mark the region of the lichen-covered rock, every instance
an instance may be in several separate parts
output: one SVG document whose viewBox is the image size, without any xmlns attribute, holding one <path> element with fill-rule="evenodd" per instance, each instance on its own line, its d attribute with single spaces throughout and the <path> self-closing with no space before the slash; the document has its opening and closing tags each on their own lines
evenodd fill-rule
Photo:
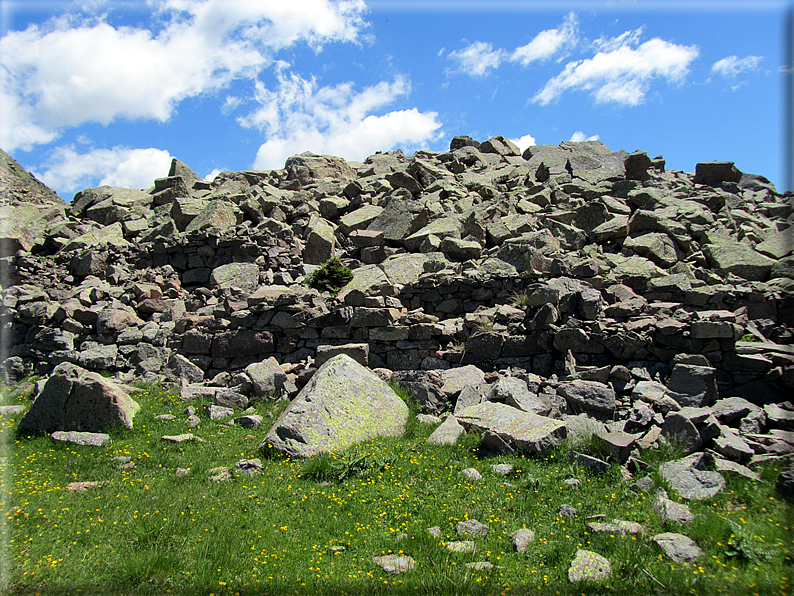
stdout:
<svg viewBox="0 0 794 596">
<path fill-rule="evenodd" d="M 587 580 L 592 581 L 598 581 L 605 579 L 611 575 L 612 570 L 610 562 L 602 556 L 596 553 L 579 549 L 569 568 L 568 575 L 570 583 L 576 583 Z"/>
<path fill-rule="evenodd" d="M 318 453 L 336 451 L 378 436 L 402 436 L 408 416 L 408 407 L 383 380 L 348 356 L 340 354 L 327 362 L 319 369 L 275 423 L 260 446 L 263 451 L 271 449 L 296 457 L 310 457 Z"/>
</svg>

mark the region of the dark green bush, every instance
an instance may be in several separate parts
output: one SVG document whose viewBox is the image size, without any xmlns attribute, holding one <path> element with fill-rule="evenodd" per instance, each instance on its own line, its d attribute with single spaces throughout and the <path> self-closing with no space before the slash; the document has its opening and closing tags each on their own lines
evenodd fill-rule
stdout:
<svg viewBox="0 0 794 596">
<path fill-rule="evenodd" d="M 338 257 L 334 257 L 327 261 L 311 274 L 306 283 L 311 287 L 320 291 L 328 291 L 334 294 L 338 293 L 343 287 L 353 279 L 353 273 L 350 268 L 342 264 Z"/>
</svg>

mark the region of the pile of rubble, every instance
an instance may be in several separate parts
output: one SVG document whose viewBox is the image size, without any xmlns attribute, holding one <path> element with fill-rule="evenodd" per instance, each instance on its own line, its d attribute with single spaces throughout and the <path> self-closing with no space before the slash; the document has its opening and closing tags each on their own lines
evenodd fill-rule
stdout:
<svg viewBox="0 0 794 596">
<path fill-rule="evenodd" d="M 487 401 L 558 419 L 584 412 L 634 433 L 665 429 L 695 449 L 714 444 L 728 422 L 753 453 L 791 451 L 792 408 L 786 397 L 794 386 L 794 333 L 792 193 L 779 194 L 765 177 L 740 172 L 731 162 L 698 163 L 694 174 L 665 170 L 664 160 L 639 152 L 611 151 L 599 141 L 532 146 L 523 153 L 502 136 L 481 143 L 457 136 L 447 152 L 379 153 L 360 163 L 306 153 L 288 159 L 283 170 L 224 172 L 208 183 L 179 161 L 147 191 L 105 187 L 83 190 L 67 206 L 3 153 L 0 222 L 0 270 L 4 277 L 0 314 L 4 344 L 2 375 L 12 383 L 30 374 L 47 375 L 61 362 L 120 377 L 183 381 L 185 397 L 231 392 L 249 398 L 297 394 L 321 364 L 341 352 L 409 388 L 432 415 Z M 302 282 L 333 256 L 349 266 L 355 276 L 336 296 L 311 289 Z M 478 371 L 483 380 L 457 391 L 444 391 L 444 376 L 467 366 Z M 506 378 L 524 383 L 520 398 L 491 396 Z M 746 463 L 748 453 L 726 433 L 722 450 Z M 742 414 L 721 414 L 724 403 L 741 404 Z"/>
</svg>

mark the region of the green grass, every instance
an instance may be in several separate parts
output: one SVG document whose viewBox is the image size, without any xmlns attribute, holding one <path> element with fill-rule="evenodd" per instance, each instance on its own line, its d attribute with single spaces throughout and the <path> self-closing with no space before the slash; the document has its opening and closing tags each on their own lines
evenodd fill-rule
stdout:
<svg viewBox="0 0 794 596">
<path fill-rule="evenodd" d="M 457 447 L 430 446 L 424 441 L 434 428 L 412 420 L 403 439 L 375 439 L 344 452 L 304 461 L 262 457 L 264 473 L 251 477 L 240 475 L 222 483 L 210 480 L 210 469 L 261 455 L 257 450 L 267 428 L 250 430 L 204 419 L 196 429 L 187 429 L 182 421 L 185 404 L 166 389 L 154 388 L 135 397 L 142 407 L 132 431 L 111 431 L 112 444 L 101 448 L 55 445 L 47 437 L 18 437 L 14 431 L 20 416 L 0 416 L 4 444 L 14 466 L 6 473 L 10 497 L 3 506 L 7 521 L 10 594 L 244 595 L 263 594 L 606 594 L 729 595 L 791 593 L 793 511 L 774 492 L 775 465 L 765 466 L 760 484 L 728 475 L 728 489 L 711 500 L 689 502 L 697 520 L 682 529 L 663 527 L 651 509 L 652 496 L 634 492 L 616 467 L 601 477 L 574 468 L 567 460 L 565 447 L 536 459 L 507 456 L 486 459 L 477 451 L 478 437 L 469 433 Z M 578 548 L 595 551 L 612 561 L 613 575 L 603 583 L 571 586 L 566 573 Z M 661 531 L 680 531 L 694 539 L 705 552 L 696 566 L 676 564 L 664 557 L 649 537 Z M 649 531 L 647 536 L 621 537 L 591 533 L 584 518 L 598 514 L 643 523 Z M 479 549 L 473 554 L 452 554 L 445 545 L 457 539 L 455 523 L 471 517 L 491 526 L 486 538 L 475 538 Z M 417 561 L 417 569 L 401 574 L 386 574 L 371 559 L 386 553 L 405 553 Z M 515 553 L 507 536 L 523 526 L 536 532 L 536 539 L 523 554 Z M 191 431 L 208 442 L 177 445 L 162 442 L 160 436 Z M 105 481 L 102 486 L 80 494 L 63 488 L 72 481 Z M 643 453 L 656 480 L 664 453 Z M 506 478 L 490 471 L 493 463 L 512 463 L 516 470 Z M 256 410 L 277 416 L 285 403 L 259 402 Z M 490 571 L 469 571 L 466 562 L 489 561 L 497 567 Z M 570 519 L 557 514 L 562 503 L 578 508 L 579 516 Z M 482 473 L 481 481 L 470 481 L 459 473 L 472 466 Z M 131 457 L 135 468 L 120 469 L 116 456 Z M 155 419 L 161 412 L 178 415 L 174 422 Z M 563 484 L 572 476 L 582 482 L 576 489 Z M 176 477 L 175 468 L 191 468 L 191 475 Z M 441 536 L 433 539 L 427 529 L 440 526 Z M 25 394 L 16 403 L 29 403 Z"/>
</svg>

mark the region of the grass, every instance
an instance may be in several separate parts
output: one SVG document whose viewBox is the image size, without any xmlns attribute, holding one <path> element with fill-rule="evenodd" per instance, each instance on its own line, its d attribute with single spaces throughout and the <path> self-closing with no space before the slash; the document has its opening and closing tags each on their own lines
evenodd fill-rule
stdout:
<svg viewBox="0 0 794 596">
<path fill-rule="evenodd" d="M 186 432 L 183 402 L 170 390 L 153 387 L 135 397 L 142 407 L 132 431 L 111 430 L 112 444 L 98 448 L 52 444 L 49 438 L 16 436 L 14 430 L 21 415 L 0 417 L 4 444 L 14 466 L 6 473 L 10 499 L 4 505 L 9 543 L 8 594 L 244 595 L 263 594 L 635 594 L 698 595 L 790 594 L 792 574 L 792 509 L 774 492 L 775 465 L 763 467 L 761 483 L 727 475 L 728 489 L 712 499 L 688 503 L 697 519 L 685 528 L 663 527 L 652 510 L 652 496 L 633 491 L 616 467 L 599 477 L 570 465 L 566 446 L 536 459 L 508 456 L 485 458 L 478 450 L 478 436 L 469 433 L 454 447 L 428 445 L 425 440 L 434 427 L 411 421 L 403 438 L 372 440 L 346 451 L 303 461 L 279 457 L 263 458 L 264 472 L 253 476 L 238 475 L 226 482 L 211 481 L 209 469 L 260 456 L 257 448 L 267 429 L 245 429 L 205 419 L 192 432 L 208 442 L 177 445 L 161 441 L 161 435 Z M 568 566 L 579 548 L 595 551 L 611 561 L 614 574 L 605 582 L 572 586 L 567 579 Z M 664 556 L 649 537 L 663 531 L 679 531 L 694 539 L 705 552 L 695 565 L 676 564 Z M 624 537 L 591 533 L 584 518 L 598 514 L 645 524 L 649 534 Z M 477 553 L 451 553 L 445 545 L 458 539 L 455 523 L 474 518 L 491 527 L 486 538 L 476 538 Z M 371 559 L 388 553 L 405 554 L 416 560 L 417 569 L 401 574 L 385 574 Z M 508 535 L 524 526 L 536 532 L 536 540 L 521 554 L 514 552 Z M 649 451 L 643 454 L 659 484 L 658 466 L 671 452 Z M 68 492 L 64 486 L 73 481 L 104 481 L 102 486 L 82 492 Z M 257 412 L 277 417 L 285 403 L 258 402 Z M 494 463 L 512 463 L 516 470 L 507 478 L 490 471 Z M 495 569 L 472 572 L 464 564 L 488 560 Z M 569 519 L 557 513 L 563 503 L 577 508 L 580 515 Z M 484 478 L 471 481 L 459 472 L 473 466 Z M 131 458 L 134 468 L 120 468 L 119 456 Z M 154 416 L 173 412 L 178 420 L 164 422 Z M 438 539 L 427 533 L 433 525 L 442 528 Z M 563 483 L 571 477 L 581 480 L 576 489 Z M 190 475 L 176 477 L 176 468 L 190 468 Z M 22 394 L 14 403 L 29 403 L 30 397 Z"/>
</svg>

